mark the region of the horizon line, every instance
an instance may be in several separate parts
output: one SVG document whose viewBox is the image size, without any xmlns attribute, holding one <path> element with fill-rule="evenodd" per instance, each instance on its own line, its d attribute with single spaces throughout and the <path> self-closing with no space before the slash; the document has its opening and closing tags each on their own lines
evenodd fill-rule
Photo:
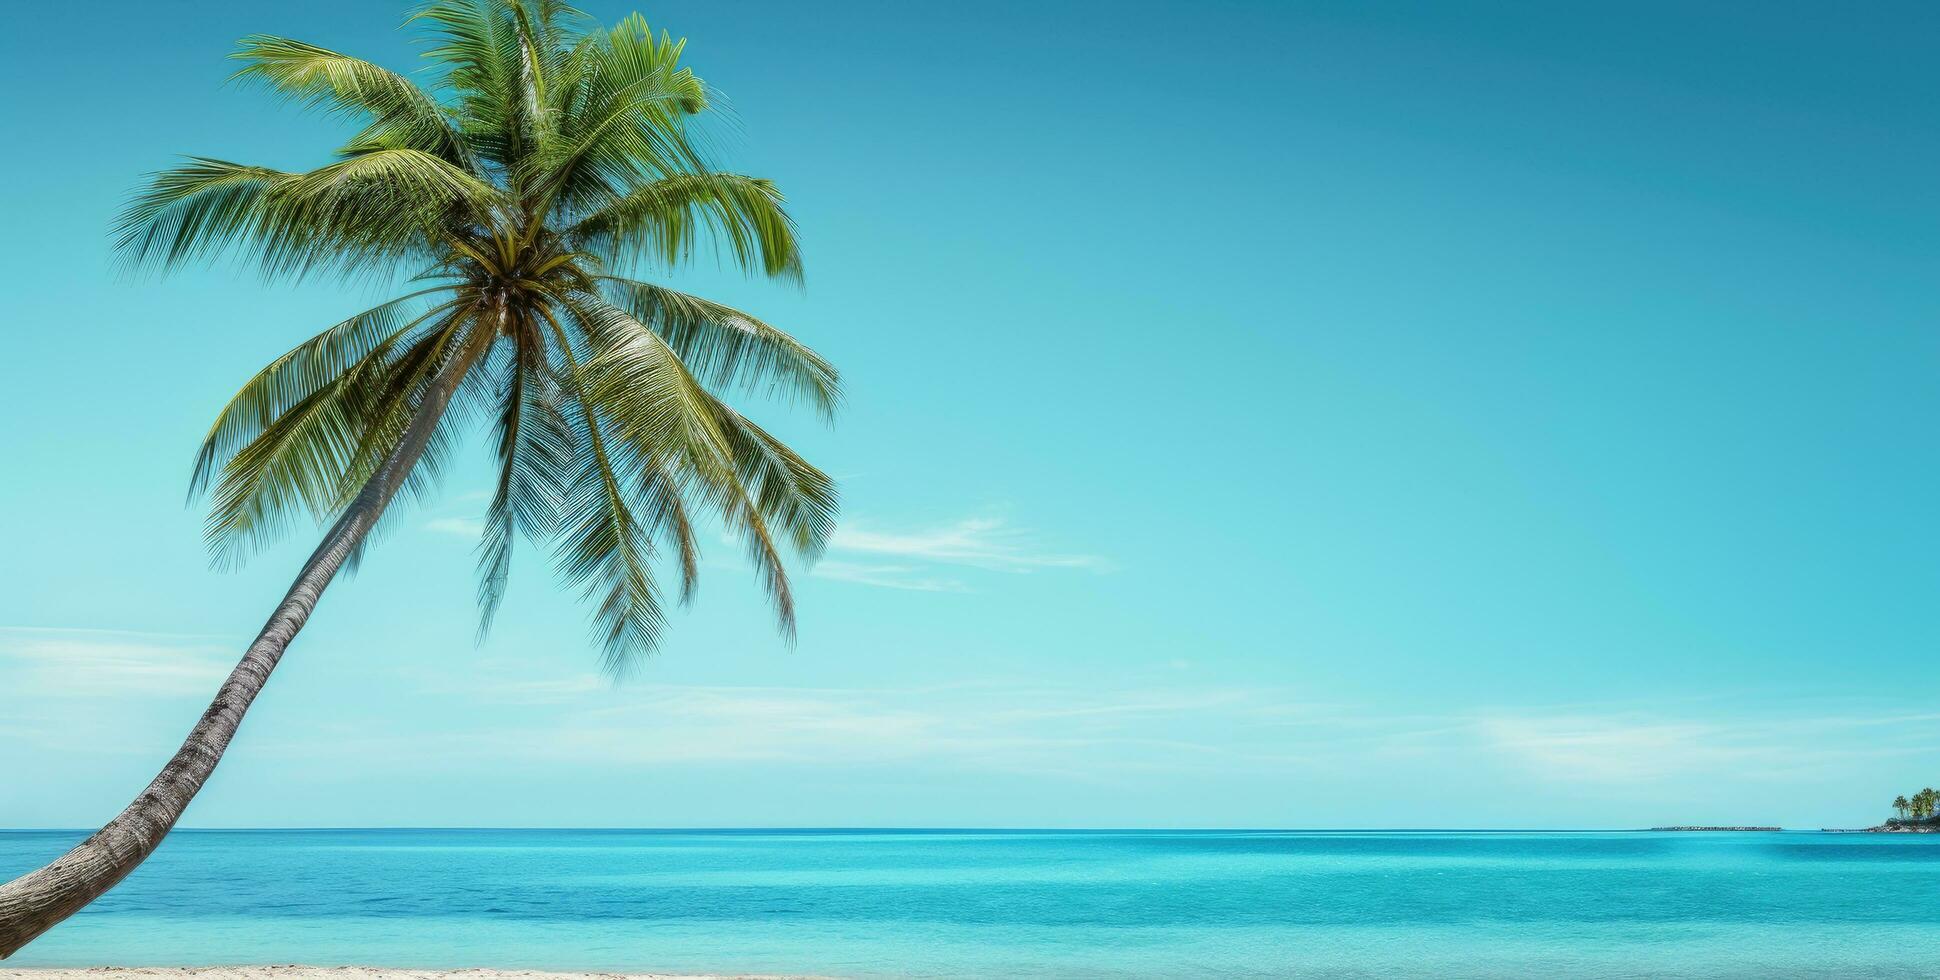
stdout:
<svg viewBox="0 0 1940 980">
<path fill-rule="evenodd" d="M 1131 834 L 1193 833 L 1198 834 L 1233 833 L 1283 834 L 1312 833 L 1610 833 L 1847 832 L 1864 828 L 1758 826 L 1748 825 L 1666 825 L 1647 827 L 1151 827 L 920 826 L 567 826 L 477 826 L 399 825 L 393 826 L 177 827 L 170 833 L 334 833 L 357 832 L 573 832 L 596 833 L 743 833 L 750 834 L 825 833 L 867 834 L 904 833 L 946 834 L 950 833 Z M 96 832 L 98 828 L 16 827 L 0 829 L 0 834 L 48 833 L 79 834 Z"/>
</svg>

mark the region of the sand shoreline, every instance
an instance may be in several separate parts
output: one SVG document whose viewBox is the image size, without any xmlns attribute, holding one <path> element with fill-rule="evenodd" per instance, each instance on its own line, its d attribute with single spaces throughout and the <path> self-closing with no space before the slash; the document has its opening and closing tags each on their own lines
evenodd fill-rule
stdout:
<svg viewBox="0 0 1940 980">
<path fill-rule="evenodd" d="M 818 980 L 805 975 L 713 975 L 566 971 L 562 972 L 510 969 L 425 969 L 366 967 L 321 967 L 287 965 L 183 967 L 114 967 L 68 968 L 10 967 L 0 964 L 0 980 Z"/>
</svg>

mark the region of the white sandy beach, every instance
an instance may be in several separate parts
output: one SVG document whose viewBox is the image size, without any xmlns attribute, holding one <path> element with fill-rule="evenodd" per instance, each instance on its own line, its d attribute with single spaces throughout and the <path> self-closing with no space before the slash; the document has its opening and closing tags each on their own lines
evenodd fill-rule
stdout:
<svg viewBox="0 0 1940 980">
<path fill-rule="evenodd" d="M 674 974 L 609 973 L 479 969 L 445 970 L 366 967 L 316 967 L 296 965 L 230 966 L 171 968 L 135 968 L 113 967 L 79 968 L 0 968 L 0 980 L 814 980 L 804 976 L 746 975 L 733 977 Z"/>
</svg>

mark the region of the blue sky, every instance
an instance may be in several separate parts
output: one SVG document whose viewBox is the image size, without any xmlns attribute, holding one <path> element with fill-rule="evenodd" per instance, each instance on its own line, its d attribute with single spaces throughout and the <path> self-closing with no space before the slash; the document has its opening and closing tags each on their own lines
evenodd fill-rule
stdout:
<svg viewBox="0 0 1940 980">
<path fill-rule="evenodd" d="M 699 602 L 677 618 L 664 654 L 617 688 L 599 676 L 581 610 L 528 548 L 493 638 L 473 646 L 472 527 L 487 483 L 485 448 L 327 597 L 187 820 L 198 826 L 373 825 L 1619 826 L 1710 821 L 1847 826 L 1883 816 L 1881 801 L 1940 779 L 1933 610 L 1940 499 L 1936 112 L 1928 49 L 1940 15 L 1923 5 L 1681 4 L 695 3 L 645 6 L 734 107 L 733 166 L 778 180 L 804 229 L 809 277 L 800 292 L 697 267 L 675 281 L 766 316 L 817 346 L 845 369 L 850 405 L 833 429 L 778 405 L 755 412 L 843 479 L 845 525 L 827 561 L 802 577 L 800 646 L 782 646 L 733 547 L 710 549 Z M 93 826 L 123 806 L 170 753 L 309 548 L 302 536 L 233 575 L 210 571 L 184 488 L 192 449 L 216 408 L 257 365 L 378 295 L 359 286 L 266 284 L 230 266 L 139 283 L 114 274 L 106 226 L 138 177 L 187 152 L 296 168 L 321 162 L 338 129 L 222 83 L 235 37 L 279 32 L 409 69 L 415 58 L 394 3 L 106 5 L 38 10 L 39 23 L 1 39 L 14 151 L 0 157 L 9 220 L 0 496 L 0 826 Z M 587 3 L 607 23 L 633 8 Z"/>
</svg>

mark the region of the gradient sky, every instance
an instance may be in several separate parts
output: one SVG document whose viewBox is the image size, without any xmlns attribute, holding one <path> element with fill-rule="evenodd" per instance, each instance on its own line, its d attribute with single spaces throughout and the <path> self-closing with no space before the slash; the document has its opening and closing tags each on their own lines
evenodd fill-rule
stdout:
<svg viewBox="0 0 1940 980">
<path fill-rule="evenodd" d="M 599 675 L 581 609 L 528 547 L 493 638 L 473 646 L 473 545 L 489 464 L 483 441 L 436 505 L 408 514 L 356 578 L 333 587 L 187 820 L 190 825 L 1621 827 L 1680 821 L 1850 826 L 1878 819 L 1892 795 L 1940 781 L 1937 637 L 1940 131 L 1931 52 L 1940 12 L 1928 4 L 1806 4 L 800 3 L 682 1 L 645 6 L 735 109 L 732 166 L 778 180 L 803 227 L 809 276 L 802 292 L 699 267 L 675 280 L 789 327 L 845 369 L 850 404 L 834 429 L 775 405 L 754 412 L 843 479 L 845 524 L 827 561 L 801 579 L 801 644 L 782 646 L 734 547 L 711 548 L 698 603 L 675 619 L 665 653 L 617 688 Z M 416 59 L 394 2 L 43 5 L 3 38 L 7 300 L 0 316 L 0 826 L 94 826 L 118 811 L 172 751 L 311 546 L 306 533 L 238 573 L 211 572 L 184 492 L 191 452 L 219 404 L 262 362 L 379 296 L 361 287 L 268 285 L 234 266 L 137 283 L 115 274 L 106 227 L 138 177 L 187 152 L 296 168 L 321 163 L 341 128 L 224 83 L 232 41 L 250 32 L 282 33 L 410 69 Z M 608 23 L 632 8 L 588 3 Z"/>
</svg>

